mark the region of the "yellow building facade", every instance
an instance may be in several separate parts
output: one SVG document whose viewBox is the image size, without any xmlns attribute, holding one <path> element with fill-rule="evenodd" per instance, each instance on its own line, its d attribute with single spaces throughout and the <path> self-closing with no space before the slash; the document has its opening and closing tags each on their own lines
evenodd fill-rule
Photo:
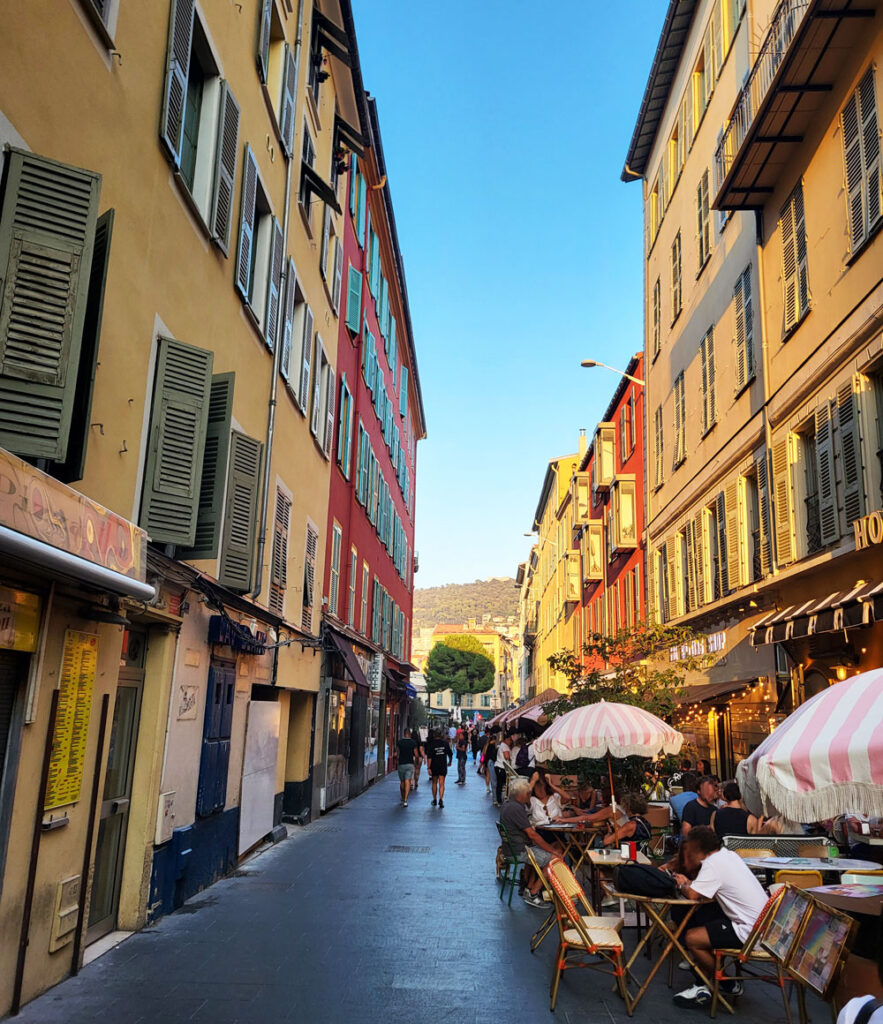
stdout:
<svg viewBox="0 0 883 1024">
<path fill-rule="evenodd" d="M 425 671 L 426 659 L 435 643 L 444 642 L 445 637 L 453 634 L 473 636 L 482 646 L 489 659 L 493 662 L 495 670 L 494 686 L 484 693 L 458 695 L 449 690 L 440 691 L 427 695 L 428 706 L 431 710 L 451 713 L 458 707 L 463 718 L 471 718 L 477 711 L 486 720 L 506 708 L 517 695 L 516 684 L 516 646 L 511 639 L 495 630 L 477 628 L 470 623 L 462 626 L 445 624 L 434 627 L 428 653 L 420 665 L 421 671 Z"/>
</svg>

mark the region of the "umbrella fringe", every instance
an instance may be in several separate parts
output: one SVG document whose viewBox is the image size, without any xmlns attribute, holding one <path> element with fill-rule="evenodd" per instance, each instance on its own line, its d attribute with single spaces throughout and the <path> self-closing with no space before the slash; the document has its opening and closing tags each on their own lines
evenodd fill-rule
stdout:
<svg viewBox="0 0 883 1024">
<path fill-rule="evenodd" d="M 773 775 L 769 765 L 762 761 L 756 766 L 756 779 L 758 792 L 782 815 L 797 822 L 807 823 L 831 819 L 848 812 L 864 814 L 870 816 L 883 816 L 883 787 L 867 782 L 847 782 L 833 783 L 802 793 L 798 793 L 786 787 Z"/>
<path fill-rule="evenodd" d="M 614 758 L 622 758 L 632 756 L 651 758 L 657 756 L 659 749 L 651 752 L 646 743 L 619 745 L 609 741 L 602 747 L 591 747 L 561 748 L 553 742 L 550 750 L 536 751 L 535 758 L 539 761 L 553 760 L 568 761 L 582 758 L 595 759 L 601 759 L 609 755 Z M 667 754 L 677 754 L 681 748 L 683 739 L 678 733 L 677 738 L 661 745 L 661 752 Z"/>
</svg>

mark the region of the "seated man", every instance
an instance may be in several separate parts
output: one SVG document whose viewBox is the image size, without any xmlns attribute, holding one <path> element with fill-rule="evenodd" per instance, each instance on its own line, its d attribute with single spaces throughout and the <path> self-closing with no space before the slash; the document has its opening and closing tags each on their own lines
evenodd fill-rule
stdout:
<svg viewBox="0 0 883 1024">
<path fill-rule="evenodd" d="M 704 776 L 697 781 L 695 799 L 691 800 L 684 805 L 679 815 L 681 822 L 681 837 L 685 837 L 693 827 L 702 826 L 710 826 L 712 818 L 716 810 L 717 786 L 712 777 Z"/>
<path fill-rule="evenodd" d="M 681 779 L 682 792 L 672 795 L 669 800 L 670 811 L 675 831 L 680 834 L 683 811 L 686 804 L 696 799 L 698 778 L 693 772 L 684 772 Z"/>
<path fill-rule="evenodd" d="M 556 849 L 542 838 L 538 831 L 531 826 L 527 807 L 531 797 L 530 784 L 525 778 L 510 781 L 508 798 L 503 805 L 500 814 L 500 821 L 506 827 L 512 848 L 511 852 L 518 863 L 527 864 L 526 846 L 530 846 L 533 855 L 540 867 L 545 867 L 553 857 L 558 855 Z M 522 898 L 532 907 L 545 908 L 545 903 L 540 894 L 542 882 L 529 865 L 525 870 L 526 888 Z"/>
<path fill-rule="evenodd" d="M 685 943 L 695 961 L 707 977 L 711 977 L 715 967 L 713 950 L 719 948 L 741 948 L 767 901 L 766 893 L 743 860 L 735 853 L 722 847 L 722 840 L 711 827 L 696 825 L 682 839 L 680 852 L 687 874 L 699 869 L 693 882 L 680 872 L 674 875 L 681 896 L 688 899 L 717 899 L 719 913 L 686 930 Z M 712 997 L 710 990 L 696 977 L 697 984 L 673 996 L 676 1006 L 697 1007 L 709 1003 Z M 741 995 L 742 986 L 738 978 L 721 984 L 723 990 L 732 995 Z"/>
</svg>

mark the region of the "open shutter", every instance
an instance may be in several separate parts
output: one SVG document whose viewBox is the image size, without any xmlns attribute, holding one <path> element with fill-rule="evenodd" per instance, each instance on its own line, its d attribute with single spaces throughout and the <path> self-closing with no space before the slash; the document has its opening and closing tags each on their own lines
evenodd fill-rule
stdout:
<svg viewBox="0 0 883 1024">
<path fill-rule="evenodd" d="M 331 211 L 327 203 L 323 205 L 323 218 L 319 264 L 320 273 L 324 281 L 328 282 L 328 256 L 331 233 Z"/>
<path fill-rule="evenodd" d="M 339 418 L 338 441 L 336 453 L 336 458 L 342 469 L 344 469 L 344 476 L 349 475 L 344 468 L 344 457 L 346 449 L 346 432 L 345 417 L 348 415 L 347 410 L 348 406 L 347 399 L 348 393 L 345 372 L 341 377 L 340 395 L 339 402 Z"/>
<path fill-rule="evenodd" d="M 671 538 L 666 546 L 667 562 L 666 568 L 668 583 L 669 607 L 668 611 L 669 619 L 676 618 L 680 613 L 680 602 L 679 598 L 681 589 L 679 555 L 679 546 L 676 538 Z"/>
<path fill-rule="evenodd" d="M 863 77 L 858 89 L 861 125 L 863 160 L 863 174 L 866 190 L 865 200 L 867 216 L 866 230 L 869 234 L 881 216 L 880 143 L 874 77 L 874 69 L 872 65 Z"/>
<path fill-rule="evenodd" d="M 291 389 L 291 361 L 293 342 L 294 316 L 296 289 L 296 273 L 293 261 L 289 256 L 287 263 L 285 279 L 285 298 L 283 312 L 282 350 L 280 357 L 280 370 L 287 385 Z"/>
<path fill-rule="evenodd" d="M 847 527 L 865 514 L 865 501 L 859 416 L 860 407 L 859 402 L 860 378 L 855 377 L 838 389 L 837 398 L 840 462 L 842 469 L 843 507 Z"/>
<path fill-rule="evenodd" d="M 231 439 L 229 470 L 219 570 L 219 582 L 233 590 L 245 593 L 251 589 L 257 506 L 257 498 L 263 447 L 262 443 L 234 430 Z"/>
<path fill-rule="evenodd" d="M 270 352 L 274 350 L 277 335 L 279 311 L 280 294 L 284 256 L 283 232 L 279 221 L 274 218 L 272 222 L 271 255 L 267 286 L 266 314 L 265 319 L 265 340 Z"/>
<path fill-rule="evenodd" d="M 18 455 L 65 461 L 77 383 L 92 261 L 100 180 L 100 175 L 12 149 L 8 154 L 0 227 L 0 445 Z"/>
<path fill-rule="evenodd" d="M 339 313 L 342 284 L 343 250 L 339 239 L 335 236 L 333 240 L 333 273 L 331 295 L 332 308 L 337 315 Z"/>
<path fill-rule="evenodd" d="M 700 345 L 701 383 L 702 411 L 702 428 L 703 432 L 707 431 L 710 427 L 712 420 L 711 421 L 709 398 L 708 359 L 708 334 L 702 338 Z"/>
<path fill-rule="evenodd" d="M 734 290 L 735 335 L 734 339 L 735 355 L 735 390 L 738 394 L 745 386 L 748 380 L 746 352 L 744 295 L 742 278 L 740 277 Z"/>
<path fill-rule="evenodd" d="M 140 519 L 140 524 L 155 542 L 191 547 L 195 540 L 200 485 L 207 424 L 213 353 L 170 339 L 160 337 Z"/>
<path fill-rule="evenodd" d="M 226 81 L 221 83 L 220 107 L 210 224 L 212 236 L 224 254 L 228 256 L 232 217 L 233 197 L 239 141 L 240 109 Z"/>
<path fill-rule="evenodd" d="M 195 537 L 192 547 L 178 551 L 180 557 L 188 559 L 207 559 L 217 557 L 227 476 L 235 374 L 231 372 L 214 375 L 211 380 L 209 406 L 199 496 Z"/>
<path fill-rule="evenodd" d="M 648 553 L 647 562 L 647 585 L 648 589 L 647 596 L 647 622 L 654 623 L 661 621 L 661 617 L 659 614 L 656 586 L 656 572 L 657 552 L 653 551 Z"/>
<path fill-rule="evenodd" d="M 727 588 L 732 592 L 743 585 L 743 550 L 744 546 L 742 525 L 743 521 L 742 510 L 741 477 L 736 477 L 725 486 L 724 495 L 726 522 L 727 567 Z"/>
<path fill-rule="evenodd" d="M 748 380 L 753 379 L 755 372 L 753 337 L 753 310 L 751 286 L 751 267 L 750 264 L 742 274 L 742 290 L 744 306 L 745 358 L 745 367 Z"/>
<path fill-rule="evenodd" d="M 728 567 L 728 547 L 726 523 L 726 505 L 724 492 L 718 492 L 715 503 L 715 521 L 712 527 L 716 530 L 718 554 L 718 576 L 717 580 L 719 595 L 725 594 L 728 589 L 729 572 Z"/>
<path fill-rule="evenodd" d="M 329 606 L 328 611 L 332 615 L 337 617 L 339 594 L 340 560 L 341 534 L 340 528 L 335 525 L 332 531 L 332 541 L 329 580 Z"/>
<path fill-rule="evenodd" d="M 695 535 L 694 524 L 692 520 L 687 520 L 682 537 L 682 542 L 685 546 L 687 569 L 687 603 L 686 610 L 695 610 L 698 603 L 698 596 L 695 557 Z"/>
<path fill-rule="evenodd" d="M 171 0 L 167 63 L 160 131 L 160 136 L 175 167 L 179 167 L 192 39 L 194 12 L 194 0 Z"/>
<path fill-rule="evenodd" d="M 713 326 L 708 332 L 705 338 L 706 354 L 706 373 L 708 420 L 708 427 L 712 426 L 716 421 L 716 377 L 714 343 L 714 331 Z"/>
<path fill-rule="evenodd" d="M 355 214 L 357 207 L 358 183 L 358 156 L 353 152 L 351 165 L 350 176 L 349 209 L 351 214 Z"/>
<path fill-rule="evenodd" d="M 696 580 L 696 608 L 707 603 L 707 586 L 706 582 L 708 571 L 707 563 L 708 541 L 707 537 L 708 521 L 707 514 L 703 508 L 696 516 L 693 522 L 694 560 Z"/>
<path fill-rule="evenodd" d="M 236 279 L 236 288 L 243 299 L 250 302 L 251 264 L 253 259 L 257 182 L 258 176 L 255 158 L 250 146 L 246 146 L 242 185 L 239 240 Z"/>
<path fill-rule="evenodd" d="M 797 256 L 795 234 L 793 196 L 783 207 L 780 218 L 782 253 L 783 292 L 784 314 L 784 329 L 786 333 L 791 330 L 798 320 L 797 271 Z"/>
<path fill-rule="evenodd" d="M 306 632 L 312 633 L 313 624 L 313 614 L 315 583 L 315 574 L 318 539 L 318 534 L 314 527 L 308 523 L 306 535 L 301 625 Z"/>
<path fill-rule="evenodd" d="M 258 35 L 257 65 L 261 82 L 266 84 L 268 79 L 269 57 L 271 38 L 271 20 L 273 0 L 261 0 L 260 9 L 260 19 Z"/>
<path fill-rule="evenodd" d="M 362 275 L 351 265 L 348 271 L 348 288 L 346 318 L 346 327 L 354 333 L 358 333 L 361 320 Z"/>
<path fill-rule="evenodd" d="M 114 209 L 109 209 L 98 219 L 95 230 L 93 252 L 84 318 L 78 371 L 73 402 L 66 460 L 53 464 L 51 474 L 66 483 L 80 480 L 84 472 L 87 445 L 90 431 L 92 401 L 100 337 L 105 286 L 108 269 L 114 216 Z"/>
<path fill-rule="evenodd" d="M 358 205 L 356 231 L 358 242 L 361 248 L 364 244 L 365 232 L 365 220 L 367 208 L 367 186 L 365 177 L 360 174 L 358 184 Z"/>
<path fill-rule="evenodd" d="M 335 409 L 335 371 L 329 366 L 327 371 L 325 389 L 325 422 L 323 442 L 323 450 L 326 456 L 330 458 L 333 444 Z"/>
<path fill-rule="evenodd" d="M 833 424 L 830 405 L 826 399 L 815 411 L 815 442 L 816 472 L 818 484 L 818 506 L 821 544 L 826 545 L 838 539 L 840 535 L 834 465 Z"/>
<path fill-rule="evenodd" d="M 302 364 L 300 370 L 300 380 L 299 403 L 304 414 L 308 414 L 309 406 L 309 394 L 313 340 L 313 328 L 314 324 L 312 312 L 305 306 L 302 343 Z"/>
<path fill-rule="evenodd" d="M 290 159 L 293 155 L 294 149 L 294 134 L 297 76 L 297 66 L 294 54 L 289 44 L 285 42 L 284 51 L 281 102 L 280 131 L 282 144 L 284 152 Z"/>
<path fill-rule="evenodd" d="M 802 183 L 798 183 L 793 196 L 795 244 L 796 268 L 796 292 L 798 311 L 798 317 L 803 316 L 810 306 L 810 297 L 808 279 L 808 252 L 804 200 L 802 189 Z"/>
<path fill-rule="evenodd" d="M 402 417 L 406 416 L 408 401 L 408 368 L 402 365 L 400 377 L 400 395 L 399 410 Z"/>
<path fill-rule="evenodd" d="M 281 490 L 277 489 L 273 539 L 270 562 L 270 582 L 269 607 L 280 616 L 284 614 L 284 601 L 287 584 L 288 550 L 290 523 L 291 501 Z"/>
<path fill-rule="evenodd" d="M 850 98 L 843 110 L 841 117 L 844 153 L 850 247 L 854 254 L 865 238 L 865 215 L 863 191 L 863 173 L 862 146 L 858 89 Z"/>
<path fill-rule="evenodd" d="M 779 566 L 791 564 L 795 557 L 794 543 L 791 465 L 791 439 L 789 433 L 772 444 L 772 472 L 776 550 L 776 559 Z"/>
<path fill-rule="evenodd" d="M 316 338 L 314 356 L 313 389 L 312 404 L 310 416 L 310 426 L 311 432 L 315 438 L 319 439 L 321 408 L 322 385 L 323 381 L 323 361 L 322 356 L 324 351 L 321 338 L 317 333 Z"/>
<path fill-rule="evenodd" d="M 767 456 L 765 450 L 756 461 L 760 539 L 760 558 L 761 576 L 766 577 L 772 570 L 772 531 Z"/>
</svg>

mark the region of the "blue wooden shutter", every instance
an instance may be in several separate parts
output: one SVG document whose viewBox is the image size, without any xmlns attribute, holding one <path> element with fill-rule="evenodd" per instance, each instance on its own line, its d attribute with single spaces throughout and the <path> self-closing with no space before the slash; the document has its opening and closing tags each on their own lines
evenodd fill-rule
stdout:
<svg viewBox="0 0 883 1024">
<path fill-rule="evenodd" d="M 403 418 L 406 415 L 408 402 L 408 370 L 406 366 L 401 366 L 400 393 L 400 414 Z"/>
<path fill-rule="evenodd" d="M 247 143 L 245 153 L 240 211 L 240 224 L 236 280 L 236 289 L 245 301 L 251 302 L 251 286 L 252 282 L 251 267 L 254 256 L 254 240 L 257 184 L 258 178 L 257 165 L 251 148 Z"/>
<path fill-rule="evenodd" d="M 10 148 L 6 162 L 5 186 L 0 224 L 0 446 L 20 455 L 63 462 L 66 458 L 77 381 L 93 251 L 101 176 Z"/>
<path fill-rule="evenodd" d="M 194 0 L 171 0 L 166 74 L 160 132 L 160 136 L 175 167 L 179 167 L 180 161 L 187 87 L 192 40 L 194 13 Z"/>
<path fill-rule="evenodd" d="M 219 565 L 219 582 L 233 590 L 244 593 L 251 589 L 259 480 L 263 448 L 263 443 L 234 430 L 231 441 L 223 532 Z"/>
<path fill-rule="evenodd" d="M 355 152 L 352 156 L 350 175 L 349 209 L 351 214 L 355 214 L 357 207 L 358 173 L 358 158 Z"/>
<path fill-rule="evenodd" d="M 293 155 L 297 76 L 297 66 L 294 54 L 288 43 L 284 43 L 284 52 L 280 126 L 283 150 L 290 159 Z"/>
<path fill-rule="evenodd" d="M 275 346 L 278 324 L 280 293 L 284 257 L 283 246 L 283 232 L 279 221 L 273 218 L 272 225 L 271 248 L 271 255 L 267 285 L 267 293 L 265 323 L 265 340 L 268 348 L 273 351 Z"/>
<path fill-rule="evenodd" d="M 314 319 L 311 310 L 305 306 L 304 315 L 301 357 L 299 403 L 302 411 L 307 415 L 309 407 L 309 395 L 313 338 Z"/>
<path fill-rule="evenodd" d="M 221 82 L 220 109 L 210 224 L 213 238 L 224 253 L 228 256 L 232 217 L 233 197 L 239 142 L 240 109 L 227 83 Z"/>
<path fill-rule="evenodd" d="M 364 246 L 365 224 L 365 220 L 367 207 L 366 180 L 364 176 L 360 174 L 358 185 L 359 190 L 358 195 L 358 203 L 356 233 L 360 247 Z"/>
<path fill-rule="evenodd" d="M 296 275 L 293 260 L 288 257 L 285 281 L 285 300 L 284 304 L 282 346 L 280 361 L 280 370 L 287 385 L 291 390 L 291 361 L 293 342 L 294 314 L 296 287 Z"/>
<path fill-rule="evenodd" d="M 341 376 L 340 398 L 339 403 L 338 441 L 336 459 L 343 469 L 343 460 L 345 448 L 345 418 L 347 410 L 347 400 L 348 392 L 346 380 L 346 374 L 344 371 Z"/>
<path fill-rule="evenodd" d="M 362 275 L 351 265 L 348 271 L 348 287 L 346 321 L 346 327 L 354 333 L 358 333 L 361 320 Z"/>
</svg>

